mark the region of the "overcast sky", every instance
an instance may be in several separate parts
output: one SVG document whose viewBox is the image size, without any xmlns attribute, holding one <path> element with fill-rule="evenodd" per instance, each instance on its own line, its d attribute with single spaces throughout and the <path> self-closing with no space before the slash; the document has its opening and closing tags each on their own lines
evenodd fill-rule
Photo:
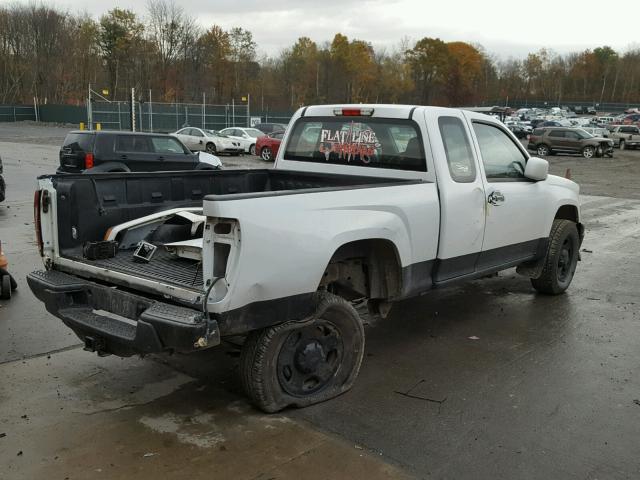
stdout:
<svg viewBox="0 0 640 480">
<path fill-rule="evenodd" d="M 413 41 L 426 36 L 438 37 L 446 41 L 460 40 L 483 45 L 487 51 L 501 58 L 521 57 L 542 47 L 551 48 L 561 53 L 606 45 L 623 52 L 637 39 L 637 23 L 640 16 L 640 2 L 633 0 L 620 4 L 623 15 L 619 23 L 613 19 L 611 5 L 601 0 L 535 0 L 525 1 L 467 0 L 444 1 L 412 0 L 182 0 L 177 2 L 205 27 L 217 24 L 225 28 L 240 26 L 252 32 L 261 52 L 272 55 L 291 45 L 299 36 L 307 36 L 320 43 L 330 40 L 337 31 L 350 37 L 368 41 L 378 47 L 395 47 L 403 36 Z M 136 0 L 100 2 L 93 0 L 57 0 L 47 3 L 75 12 L 85 11 L 96 18 L 115 6 L 131 9 L 144 16 L 147 1 Z M 13 0 L 0 0 L 0 4 L 13 3 Z"/>
</svg>

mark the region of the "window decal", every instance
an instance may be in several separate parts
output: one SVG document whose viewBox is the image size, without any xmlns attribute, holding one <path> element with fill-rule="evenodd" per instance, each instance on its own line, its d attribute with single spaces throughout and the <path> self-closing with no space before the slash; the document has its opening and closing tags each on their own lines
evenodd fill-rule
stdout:
<svg viewBox="0 0 640 480">
<path fill-rule="evenodd" d="M 329 161 L 331 152 L 337 154 L 338 158 L 350 162 L 358 157 L 362 163 L 369 164 L 376 151 L 380 146 L 375 133 L 372 129 L 368 128 L 360 131 L 352 121 L 347 129 L 336 130 L 332 129 L 322 129 L 320 139 L 319 150 L 325 157 L 326 161 Z"/>
</svg>

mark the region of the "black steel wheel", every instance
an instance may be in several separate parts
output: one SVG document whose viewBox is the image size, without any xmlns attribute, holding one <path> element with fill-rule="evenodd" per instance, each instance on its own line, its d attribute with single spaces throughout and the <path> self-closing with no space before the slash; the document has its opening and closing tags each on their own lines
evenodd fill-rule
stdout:
<svg viewBox="0 0 640 480">
<path fill-rule="evenodd" d="M 341 297 L 325 292 L 319 292 L 313 297 L 314 312 L 309 318 L 302 321 L 292 321 L 250 333 L 243 347 L 240 363 L 243 387 L 254 405 L 265 412 L 275 412 L 290 406 L 302 407 L 328 400 L 349 390 L 357 378 L 364 352 L 364 330 L 359 316 L 351 304 Z"/>
<path fill-rule="evenodd" d="M 320 318 L 315 324 L 295 330 L 288 335 L 281 348 L 278 358 L 277 370 L 279 383 L 285 392 L 294 396 L 304 396 L 321 390 L 329 384 L 335 375 L 342 361 L 344 349 L 341 333 L 332 323 Z"/>
<path fill-rule="evenodd" d="M 553 223 L 549 239 L 549 244 L 544 261 L 544 266 L 539 277 L 530 279 L 533 286 L 538 292 L 549 294 L 556 295 L 564 292 L 569 286 L 574 276 L 577 265 L 579 254 L 579 237 L 576 224 L 569 220 L 556 219 Z"/>
</svg>

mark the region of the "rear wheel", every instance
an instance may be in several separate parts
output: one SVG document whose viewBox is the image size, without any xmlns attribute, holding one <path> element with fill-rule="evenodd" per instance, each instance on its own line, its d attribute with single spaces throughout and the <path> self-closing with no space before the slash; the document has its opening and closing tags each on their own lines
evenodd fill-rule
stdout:
<svg viewBox="0 0 640 480">
<path fill-rule="evenodd" d="M 585 158 L 592 158 L 594 157 L 596 153 L 596 149 L 594 147 L 590 146 L 587 146 L 583 148 L 582 152 L 582 156 Z"/>
<path fill-rule="evenodd" d="M 6 275 L 2 275 L 0 285 L 0 299 L 7 300 L 11 298 L 12 291 L 11 278 L 7 273 Z"/>
<path fill-rule="evenodd" d="M 217 150 L 215 144 L 211 142 L 207 143 L 205 148 L 207 153 L 214 155 L 218 154 L 217 153 Z"/>
<path fill-rule="evenodd" d="M 261 158 L 265 161 L 272 161 L 272 152 L 270 148 L 271 147 L 263 147 L 260 154 Z"/>
<path fill-rule="evenodd" d="M 544 261 L 544 265 L 541 275 L 537 278 L 531 280 L 532 285 L 537 291 L 547 294 L 556 295 L 564 292 L 569 286 L 573 278 L 577 264 L 579 252 L 579 238 L 576 224 L 572 221 L 560 219 L 556 219 L 553 223 L 549 239 L 549 244 Z"/>
<path fill-rule="evenodd" d="M 250 155 L 256 155 L 256 148 L 255 144 L 252 144 L 250 147 L 249 151 Z"/>
<path fill-rule="evenodd" d="M 243 387 L 254 405 L 265 412 L 276 412 L 288 406 L 302 407 L 328 400 L 349 390 L 358 375 L 364 352 L 364 330 L 360 318 L 352 305 L 342 298 L 326 292 L 318 293 L 315 298 L 316 308 L 312 318 L 303 322 L 292 321 L 253 332 L 249 335 L 243 347 L 240 364 Z"/>
<path fill-rule="evenodd" d="M 626 144 L 624 140 L 620 140 L 619 146 L 620 150 L 625 150 L 626 146 Z"/>
</svg>

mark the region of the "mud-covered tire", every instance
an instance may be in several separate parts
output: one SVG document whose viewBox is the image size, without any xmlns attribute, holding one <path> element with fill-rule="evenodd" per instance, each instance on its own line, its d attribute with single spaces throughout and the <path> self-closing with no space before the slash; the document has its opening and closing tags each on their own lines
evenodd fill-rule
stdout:
<svg viewBox="0 0 640 480">
<path fill-rule="evenodd" d="M 349 390 L 352 386 L 359 372 L 364 352 L 364 331 L 361 319 L 352 305 L 341 297 L 325 292 L 318 292 L 314 297 L 315 310 L 311 317 L 302 321 L 293 321 L 251 332 L 244 343 L 240 361 L 240 371 L 243 387 L 251 402 L 262 411 L 270 413 L 279 411 L 289 406 L 304 407 L 333 398 Z M 301 391 L 297 391 L 297 381 L 306 376 L 312 378 L 317 374 L 316 380 L 326 378 L 307 389 L 305 380 L 302 384 Z M 334 347 L 324 348 L 322 341 L 326 337 Z"/>
<path fill-rule="evenodd" d="M 556 219 L 553 223 L 549 239 L 549 243 L 544 261 L 542 272 L 539 277 L 531 279 L 532 286 L 539 292 L 552 295 L 557 295 L 562 293 L 569 287 L 574 275 L 579 255 L 579 236 L 576 224 L 570 220 Z"/>
</svg>

